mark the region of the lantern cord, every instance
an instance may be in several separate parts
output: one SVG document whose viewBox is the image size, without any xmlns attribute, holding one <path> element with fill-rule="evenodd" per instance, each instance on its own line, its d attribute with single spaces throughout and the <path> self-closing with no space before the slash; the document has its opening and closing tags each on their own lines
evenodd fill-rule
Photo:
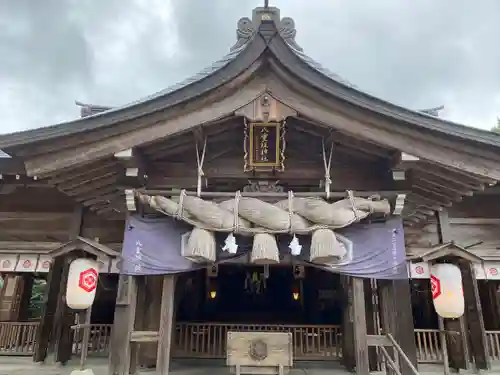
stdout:
<svg viewBox="0 0 500 375">
<path fill-rule="evenodd" d="M 322 150 L 323 160 L 325 172 L 325 187 L 326 199 L 330 198 L 331 183 L 332 183 L 330 175 L 331 165 L 334 144 L 332 141 L 328 158 L 328 160 L 326 154 L 326 149 L 324 141 L 324 139 L 322 139 Z"/>
<path fill-rule="evenodd" d="M 207 138 L 205 137 L 202 151 L 200 156 L 200 154 L 198 145 L 198 141 L 196 141 L 195 145 L 196 149 L 197 165 L 197 196 L 200 197 L 201 195 L 202 178 L 204 177 L 203 167 L 206 151 L 207 142 Z"/>
<path fill-rule="evenodd" d="M 236 235 L 239 231 L 240 225 L 239 219 L 240 221 L 239 214 L 239 204 L 241 197 L 241 193 L 240 191 L 236 191 L 235 195 L 233 211 L 234 219 L 233 226 L 233 230 Z"/>
<path fill-rule="evenodd" d="M 289 232 L 290 234 L 294 234 L 293 225 L 293 217 L 294 213 L 293 204 L 293 191 L 288 191 L 288 203 L 289 223 Z"/>
</svg>

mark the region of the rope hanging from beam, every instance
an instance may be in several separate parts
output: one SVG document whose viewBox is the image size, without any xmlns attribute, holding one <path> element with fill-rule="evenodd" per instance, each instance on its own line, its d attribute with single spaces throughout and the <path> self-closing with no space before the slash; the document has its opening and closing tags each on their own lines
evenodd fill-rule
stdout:
<svg viewBox="0 0 500 375">
<path fill-rule="evenodd" d="M 219 203 L 208 201 L 196 196 L 189 196 L 183 189 L 177 199 L 171 199 L 161 196 L 154 196 L 137 193 L 139 200 L 157 211 L 185 222 L 195 227 L 190 237 L 185 256 L 194 261 L 213 262 L 216 258 L 215 239 L 212 232 L 224 232 L 250 236 L 254 236 L 251 262 L 267 264 L 279 262 L 278 246 L 274 234 L 312 234 L 311 251 L 311 261 L 318 263 L 330 263 L 344 255 L 345 251 L 337 240 L 333 230 L 346 227 L 376 213 L 386 215 L 390 214 L 390 203 L 385 199 L 379 200 L 378 197 L 366 198 L 355 197 L 351 191 L 347 191 L 347 198 L 332 203 L 316 198 L 303 198 L 295 197 L 292 191 L 288 193 L 288 199 L 273 204 L 256 198 L 244 197 L 237 191 L 234 198 Z"/>
</svg>

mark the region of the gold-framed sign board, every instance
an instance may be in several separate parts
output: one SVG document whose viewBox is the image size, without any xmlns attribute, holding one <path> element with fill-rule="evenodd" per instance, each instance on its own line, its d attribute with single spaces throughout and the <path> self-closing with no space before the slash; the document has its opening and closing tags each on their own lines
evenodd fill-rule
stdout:
<svg viewBox="0 0 500 375">
<path fill-rule="evenodd" d="M 263 123 L 265 122 L 246 123 L 245 130 L 245 171 L 260 170 L 275 170 L 280 171 L 284 170 L 284 127 L 281 123 L 275 122 Z"/>
</svg>

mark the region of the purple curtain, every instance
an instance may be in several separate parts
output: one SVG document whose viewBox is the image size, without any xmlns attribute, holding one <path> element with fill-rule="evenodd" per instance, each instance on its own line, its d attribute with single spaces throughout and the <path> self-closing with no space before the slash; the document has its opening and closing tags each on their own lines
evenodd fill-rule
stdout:
<svg viewBox="0 0 500 375">
<path fill-rule="evenodd" d="M 336 265 L 328 266 L 315 266 L 332 272 L 364 278 L 385 279 L 399 279 L 408 278 L 406 255 L 402 222 L 398 216 L 384 222 L 372 223 L 359 223 L 343 229 L 336 231 L 347 250 L 348 256 Z M 122 273 L 130 275 L 154 275 L 187 272 L 204 266 L 194 263 L 181 256 L 182 241 L 186 239 L 193 227 L 168 217 L 158 218 L 143 218 L 139 216 L 130 216 L 126 223 L 122 254 Z M 245 255 L 251 248 L 251 239 L 237 236 L 238 254 L 232 255 L 222 251 L 223 240 L 227 234 L 217 232 L 216 237 L 218 251 L 217 262 L 224 262 L 232 257 Z M 298 258 L 307 265 L 309 257 L 310 236 L 299 236 L 299 240 L 302 246 L 302 253 Z M 290 235 L 278 235 L 277 239 L 282 257 L 289 253 L 288 245 L 291 239 Z"/>
</svg>

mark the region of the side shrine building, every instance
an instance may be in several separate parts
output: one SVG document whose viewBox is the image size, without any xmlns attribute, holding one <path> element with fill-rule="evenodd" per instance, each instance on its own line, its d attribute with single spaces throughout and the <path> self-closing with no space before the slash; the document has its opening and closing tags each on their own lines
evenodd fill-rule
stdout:
<svg viewBox="0 0 500 375">
<path fill-rule="evenodd" d="M 439 119 L 436 113 L 406 109 L 366 94 L 309 58 L 295 40 L 295 23 L 273 7 L 260 7 L 237 23 L 237 40 L 225 57 L 193 77 L 144 99 L 116 109 L 80 103 L 83 117 L 71 122 L 0 136 L 0 147 L 9 157 L 0 157 L 0 271 L 3 283 L 0 293 L 0 355 L 30 355 L 38 362 L 51 358 L 64 364 L 73 356 L 109 356 L 109 375 L 125 375 L 145 366 L 166 374 L 172 361 L 207 360 L 230 366 L 238 373 L 278 373 L 307 360 L 328 368 L 336 363 L 360 375 L 393 367 L 402 374 L 415 374 L 422 363 L 444 364 L 455 369 L 489 369 L 500 357 L 500 190 L 495 186 L 500 177 L 500 135 Z M 76 279 L 71 268 L 76 258 L 98 263 L 98 269 L 84 269 Z M 74 310 L 67 306 L 87 294 L 95 300 L 88 310 Z"/>
</svg>

